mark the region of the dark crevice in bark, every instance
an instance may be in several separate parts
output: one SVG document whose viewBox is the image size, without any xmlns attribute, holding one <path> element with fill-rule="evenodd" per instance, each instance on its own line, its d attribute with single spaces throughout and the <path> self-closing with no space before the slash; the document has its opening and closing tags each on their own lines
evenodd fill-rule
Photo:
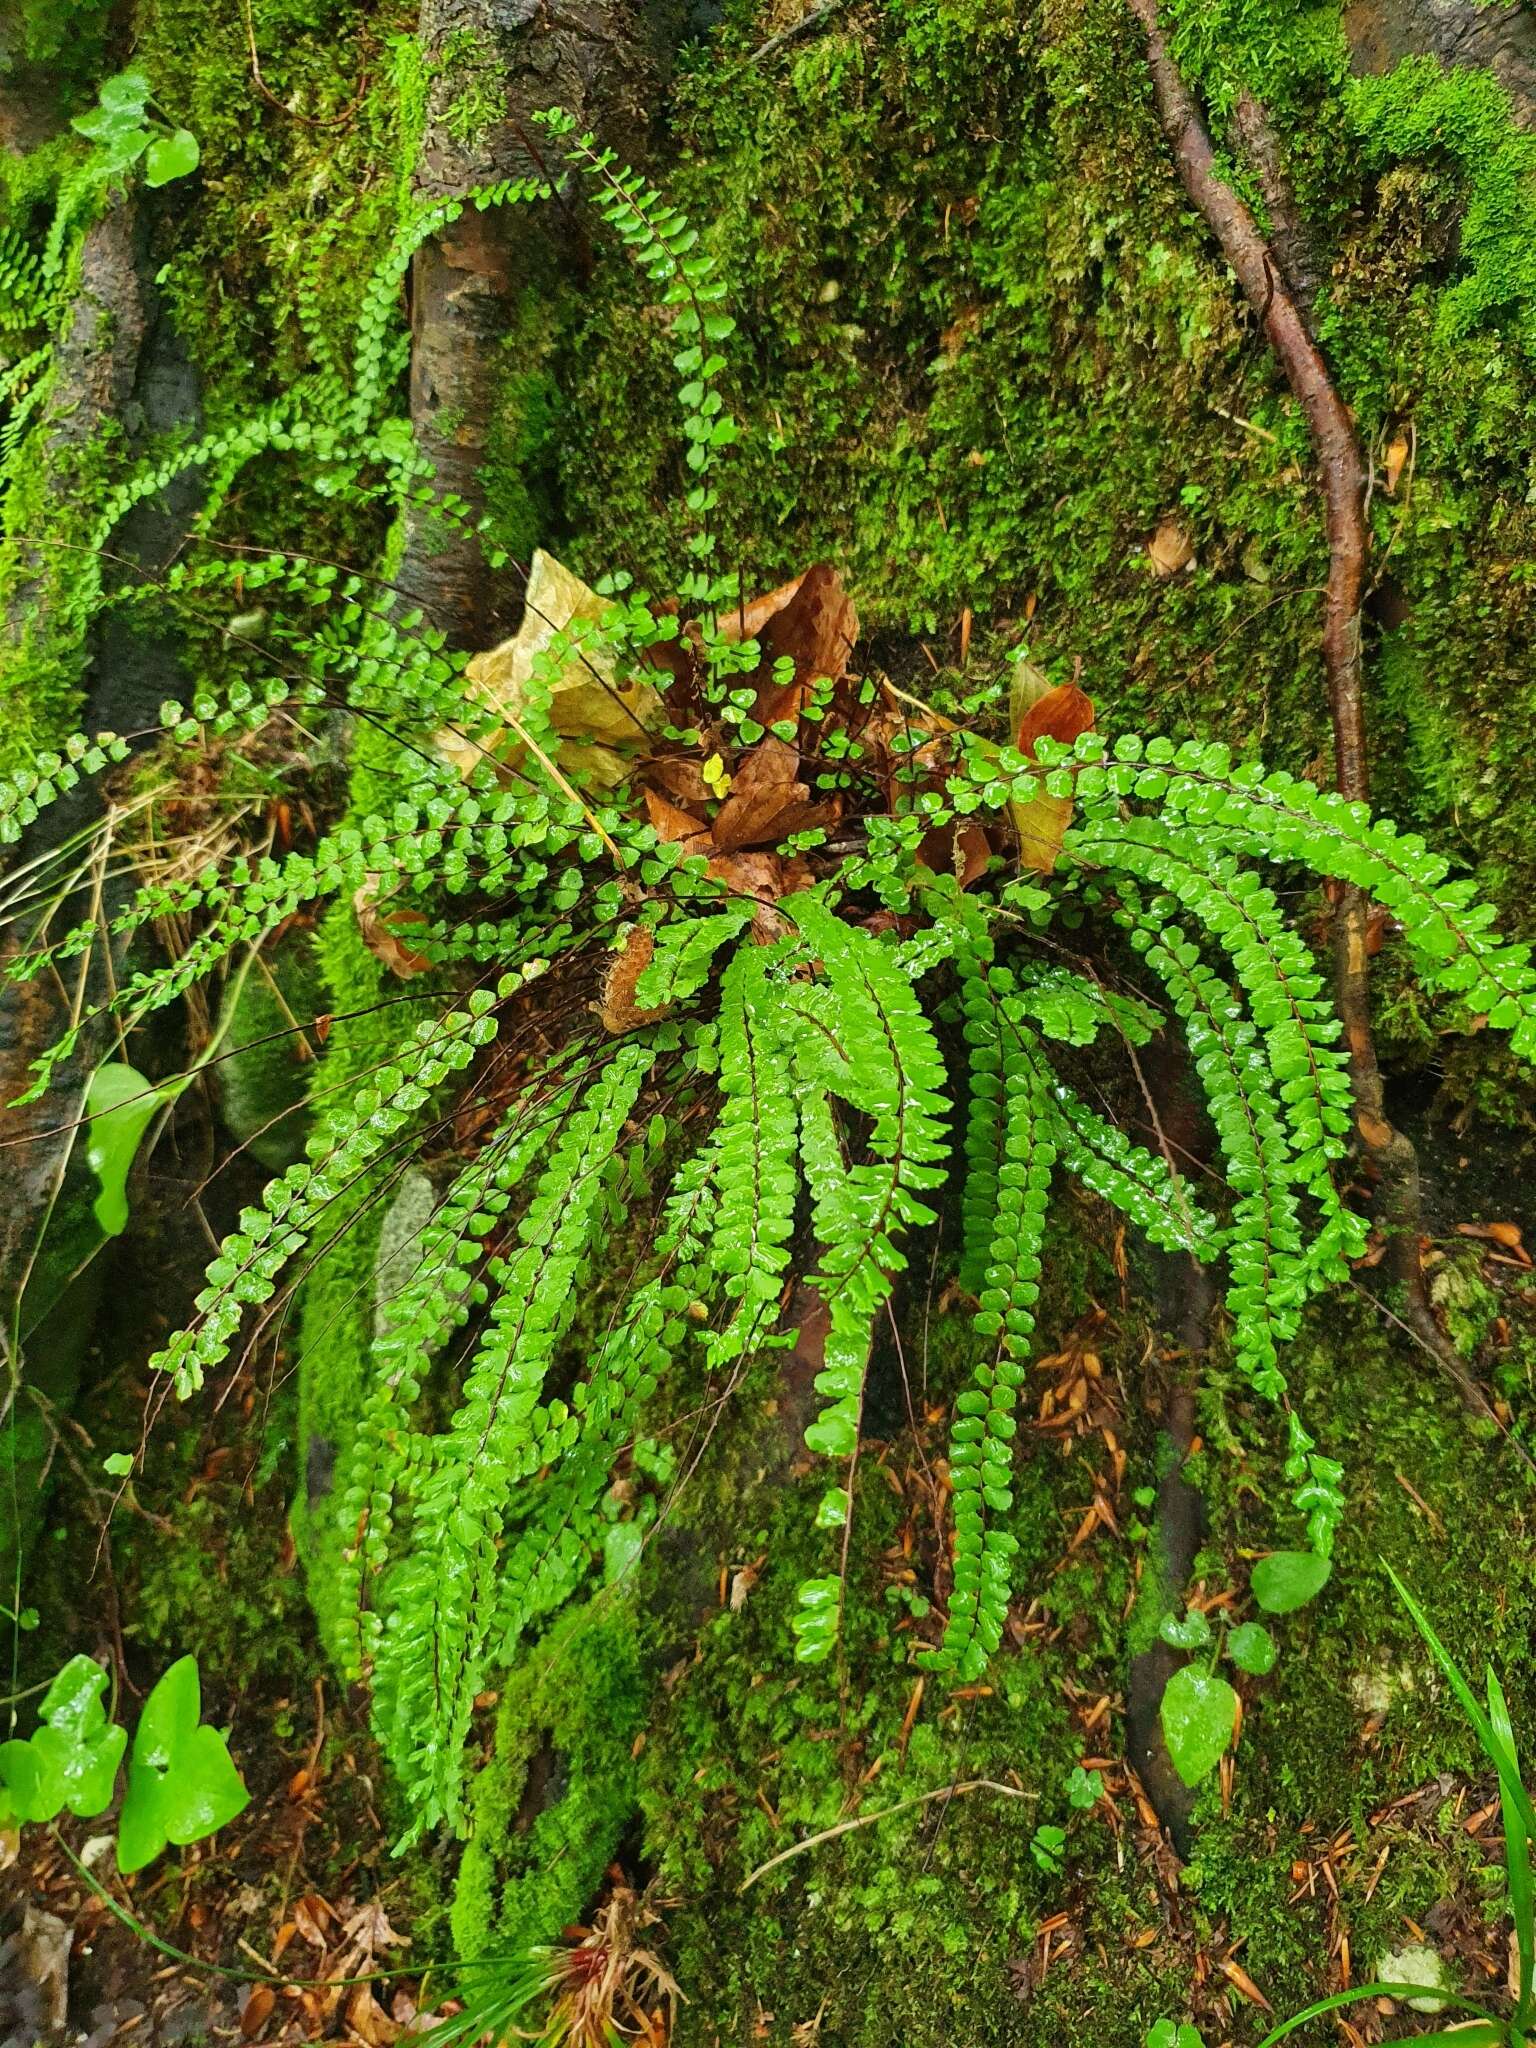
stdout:
<svg viewBox="0 0 1536 2048">
<path fill-rule="evenodd" d="M 1322 644 L 1334 746 L 1336 788 L 1353 802 L 1370 796 L 1360 633 L 1369 537 L 1365 511 L 1366 469 L 1352 417 L 1307 326 L 1294 286 L 1243 200 L 1219 176 L 1207 127 L 1159 29 L 1157 0 L 1129 0 L 1146 33 L 1148 62 L 1160 117 L 1185 191 L 1211 230 L 1261 324 L 1309 427 L 1323 496 L 1329 557 Z M 1384 1271 L 1400 1292 L 1404 1321 L 1453 1379 L 1469 1406 L 1486 1415 L 1489 1406 L 1438 1324 L 1428 1299 L 1421 1258 L 1421 1213 L 1418 1162 L 1412 1142 L 1393 1126 L 1387 1113 L 1370 1015 L 1366 896 L 1351 884 L 1338 891 L 1334 924 L 1334 987 L 1349 1052 L 1358 1136 L 1377 1182 L 1376 1214 L 1387 1244 Z"/>
<path fill-rule="evenodd" d="M 48 1432 L 73 1403 L 106 1269 L 90 1208 L 94 1184 L 71 1126 L 91 1071 L 111 1050 L 106 1025 L 88 1025 L 41 1100 L 16 1107 L 33 1062 L 85 1007 L 104 998 L 125 963 L 119 948 L 109 963 L 100 944 L 80 961 L 0 992 L 0 1139 L 8 1197 L 0 1224 L 0 1309 L 13 1375 L 1 1422 L 27 1427 L 38 1416 Z M 142 194 L 118 193 L 86 232 L 81 252 L 79 288 L 56 353 L 46 421 L 36 453 L 59 503 L 72 502 L 80 456 L 110 420 L 120 426 L 129 456 L 142 450 L 150 437 L 199 418 L 198 381 L 155 292 L 152 241 L 156 204 Z M 55 641 L 61 663 L 77 665 L 85 701 L 81 724 L 130 732 L 152 726 L 165 697 L 184 695 L 177 646 L 170 634 L 108 608 L 78 646 L 51 611 L 70 568 L 52 557 L 42 536 L 7 599 L 0 658 Z M 162 574 L 181 544 L 199 487 L 193 476 L 130 513 L 113 536 L 105 585 Z M 17 863 L 47 856 L 100 819 L 102 790 L 89 778 L 45 813 L 15 852 Z M 126 881 L 104 881 L 97 897 L 90 876 L 59 908 L 66 921 L 120 908 Z M 21 943 L 14 925 L 0 943 L 0 955 L 12 957 Z M 14 1410 L 15 1374 L 24 1377 L 26 1412 Z"/>
<path fill-rule="evenodd" d="M 1217 1297 L 1211 1270 L 1192 1258 L 1158 1258 L 1160 1313 L 1177 1342 L 1167 1362 L 1166 1384 L 1148 1387 L 1148 1399 L 1161 1410 L 1157 1458 L 1158 1485 L 1144 1580 L 1135 1610 L 1139 1628 L 1181 1605 L 1205 1529 L 1205 1503 L 1183 1469 L 1194 1442 L 1199 1383 Z M 1191 1854 L 1195 1793 L 1175 1771 L 1162 1734 L 1160 1709 L 1167 1682 L 1187 1658 L 1157 1637 L 1131 1656 L 1127 1684 L 1127 1757 L 1181 1860 Z M 1163 1035 L 1138 1058 L 1137 1069 L 1160 1148 L 1172 1172 L 1209 1161 L 1213 1141 L 1183 1043 Z"/>
</svg>

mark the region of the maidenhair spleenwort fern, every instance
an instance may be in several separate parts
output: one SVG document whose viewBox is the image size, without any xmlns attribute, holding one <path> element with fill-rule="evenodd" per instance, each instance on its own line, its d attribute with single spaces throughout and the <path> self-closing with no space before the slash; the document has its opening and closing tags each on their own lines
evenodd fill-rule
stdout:
<svg viewBox="0 0 1536 2048">
<path fill-rule="evenodd" d="M 837 1649 L 870 1349 L 918 1242 L 930 1249 L 941 1208 L 959 1211 L 958 1283 L 972 1304 L 983 1358 L 954 1399 L 948 1474 L 954 1539 L 947 1614 L 916 1651 L 929 1671 L 973 1681 L 1002 1641 L 1013 1585 L 1016 1404 L 1029 1365 L 1051 1191 L 1067 1176 L 1124 1213 L 1151 1246 L 1222 1266 L 1234 1362 L 1283 1419 L 1296 1513 L 1326 1555 L 1343 1505 L 1341 1466 L 1289 1403 L 1283 1357 L 1309 1299 L 1345 1275 L 1366 1234 L 1334 1180 L 1350 1131 L 1349 1084 L 1323 974 L 1270 882 L 1331 878 L 1364 888 L 1392 914 L 1424 982 L 1536 1055 L 1536 968 L 1423 842 L 1287 774 L 1233 763 L 1221 746 L 1095 735 L 1031 752 L 929 721 L 828 650 L 769 658 L 730 621 L 740 591 L 712 574 L 715 457 L 735 431 L 716 394 L 731 323 L 695 234 L 650 187 L 557 117 L 548 126 L 663 300 L 678 346 L 696 564 L 680 608 L 615 579 L 599 618 L 555 630 L 531 662 L 513 746 L 440 634 L 380 581 L 303 556 L 186 550 L 167 591 L 187 612 L 260 602 L 268 626 L 162 721 L 163 763 L 341 715 L 392 745 L 387 791 L 283 854 L 235 852 L 192 874 L 153 875 L 103 913 L 108 940 L 137 949 L 91 1015 L 130 1028 L 293 921 L 335 911 L 407 937 L 412 979 L 369 1022 L 383 1053 L 334 1089 L 321 1062 L 310 1156 L 273 1181 L 217 1252 L 191 1322 L 157 1359 L 183 1393 L 220 1368 L 423 1152 L 438 1192 L 412 1272 L 381 1313 L 332 1492 L 309 1509 L 337 1565 L 348 1616 L 330 1645 L 349 1675 L 371 1684 L 377 1730 L 415 1808 L 415 1828 L 461 1824 L 476 1702 L 526 1634 L 587 1582 L 602 1548 L 603 1498 L 625 1453 L 661 1415 L 719 1410 L 790 1347 L 816 1367 L 807 1452 L 828 1463 L 826 1564 L 800 1588 L 794 1652 L 813 1662 Z M 292 463 L 311 487 L 404 509 L 423 494 L 447 520 L 399 413 L 399 280 L 412 249 L 449 217 L 402 194 L 400 228 L 362 302 L 350 365 L 322 346 L 311 378 L 267 413 L 151 462 L 97 509 L 99 535 L 191 461 L 214 479 L 198 518 L 213 538 L 246 464 Z M 1181 1034 L 1221 1155 L 1201 1195 L 1069 1085 L 1076 1048 L 1136 1048 L 1158 1032 Z M 655 708 L 627 765 L 667 758 L 694 810 L 562 761 L 554 698 L 572 667 L 597 691 Z M 0 785 L 0 843 L 14 843 L 70 789 L 126 759 L 126 737 L 77 738 Z M 1020 874 L 1011 817 L 1041 794 L 1074 808 L 1053 874 Z M 4 973 L 21 982 L 102 943 L 96 925 L 60 931 L 15 914 L 24 938 Z M 177 958 L 147 965 L 146 935 L 164 920 L 188 935 Z M 757 801 L 783 823 L 719 844 Z M 531 181 L 450 204 L 507 203 L 544 189 Z M 604 995 L 627 962 L 632 1015 Z"/>
</svg>

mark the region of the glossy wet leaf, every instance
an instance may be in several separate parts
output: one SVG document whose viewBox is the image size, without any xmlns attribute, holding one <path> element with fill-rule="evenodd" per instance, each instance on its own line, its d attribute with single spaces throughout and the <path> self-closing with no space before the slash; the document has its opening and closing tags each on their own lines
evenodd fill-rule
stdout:
<svg viewBox="0 0 1536 2048">
<path fill-rule="evenodd" d="M 117 1773 L 127 1741 L 126 1730 L 108 1722 L 101 1696 L 107 1685 L 107 1673 L 87 1655 L 72 1658 L 57 1675 L 43 1700 L 40 1726 L 29 1742 L 37 1762 L 39 1794 L 53 1814 L 62 1806 L 82 1818 L 102 1813 L 111 1802 Z"/>
<path fill-rule="evenodd" d="M 1252 1675 L 1264 1676 L 1274 1667 L 1278 1652 L 1273 1636 L 1261 1623 L 1247 1622 L 1233 1629 L 1227 1639 L 1227 1653 L 1238 1668 Z"/>
<path fill-rule="evenodd" d="M 218 1730 L 201 1724 L 200 1688 L 195 1658 L 185 1657 L 169 1668 L 148 1698 L 136 1732 L 119 1828 L 118 1867 L 126 1874 L 143 1867 L 171 1843 L 179 1846 L 205 1838 L 239 1814 L 250 1799 Z"/>
<path fill-rule="evenodd" d="M 1238 1699 L 1228 1682 L 1191 1665 L 1173 1674 L 1165 1690 L 1160 1712 L 1161 1724 L 1171 1761 L 1186 1784 L 1195 1785 L 1213 1770 L 1230 1743 L 1236 1722 Z"/>
<path fill-rule="evenodd" d="M 1146 2048 L 1204 2048 L 1203 2037 L 1195 2027 L 1165 2018 L 1155 2023 L 1146 2037 Z"/>
<path fill-rule="evenodd" d="M 1255 1600 L 1267 1612 L 1281 1614 L 1297 1610 L 1315 1597 L 1331 1575 L 1331 1562 L 1314 1552 L 1292 1552 L 1280 1551 L 1261 1559 L 1252 1570 L 1250 1585 Z"/>
<path fill-rule="evenodd" d="M 101 1229 L 108 1237 L 120 1234 L 128 1222 L 127 1181 L 146 1128 L 168 1097 L 126 1063 L 108 1062 L 97 1068 L 91 1077 L 85 1100 L 87 1161 L 101 1188 L 92 1210 Z"/>
<path fill-rule="evenodd" d="M 1166 1643 L 1175 1648 L 1193 1650 L 1207 1645 L 1211 1639 L 1211 1628 L 1207 1617 L 1202 1610 L 1191 1609 L 1182 1621 L 1169 1614 L 1159 1623 L 1159 1637 Z"/>
</svg>

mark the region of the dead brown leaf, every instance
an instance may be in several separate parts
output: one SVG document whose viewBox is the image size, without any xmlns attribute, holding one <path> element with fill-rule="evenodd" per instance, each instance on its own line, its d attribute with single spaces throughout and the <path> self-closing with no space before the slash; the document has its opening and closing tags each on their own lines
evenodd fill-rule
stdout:
<svg viewBox="0 0 1536 2048">
<path fill-rule="evenodd" d="M 240 2033 L 245 2040 L 252 2040 L 261 2031 L 274 2010 L 276 1999 L 274 1988 L 266 1984 L 254 1984 L 245 1988 L 240 2005 Z"/>
<path fill-rule="evenodd" d="M 366 2048 L 392 2048 L 404 2032 L 404 2027 L 381 2007 L 367 1985 L 354 1986 L 346 2004 L 345 2013 L 348 2026 Z"/>
<path fill-rule="evenodd" d="M 1406 433 L 1399 430 L 1386 448 L 1384 460 L 1384 485 L 1388 496 L 1394 496 L 1409 456 L 1410 444 Z"/>
<path fill-rule="evenodd" d="M 429 969 L 432 963 L 428 957 L 411 949 L 403 934 L 411 928 L 427 928 L 428 921 L 424 914 L 404 906 L 383 910 L 378 908 L 379 875 L 371 873 L 353 896 L 353 906 L 364 944 L 390 971 L 402 978 L 410 978 Z"/>
<path fill-rule="evenodd" d="M 707 824 L 647 786 L 642 792 L 649 822 L 663 842 L 681 844 L 691 852 L 701 850 L 709 843 L 710 835 Z"/>
<path fill-rule="evenodd" d="M 686 808 L 702 809 L 712 800 L 712 794 L 704 780 L 701 763 L 694 757 L 682 755 L 666 755 L 653 758 L 643 769 L 643 779 L 675 804 Z"/>
<path fill-rule="evenodd" d="M 1095 711 L 1091 698 L 1074 684 L 1051 687 L 1041 672 L 1022 660 L 1016 666 L 1012 697 L 1016 746 L 1027 758 L 1034 759 L 1039 741 L 1047 738 L 1068 744 L 1095 727 Z M 1021 865 L 1043 874 L 1053 873 L 1074 811 L 1071 797 L 1054 797 L 1041 790 L 1027 803 L 1009 805 L 1018 838 Z"/>
<path fill-rule="evenodd" d="M 1162 521 L 1146 544 L 1146 551 L 1155 575 L 1160 579 L 1167 579 L 1192 568 L 1196 560 L 1194 545 L 1188 531 L 1180 521 L 1169 518 Z"/>
<path fill-rule="evenodd" d="M 324 1948 L 327 1944 L 326 1923 L 335 1917 L 326 1901 L 316 1893 L 308 1893 L 297 1902 L 292 1911 L 292 1918 L 300 1936 L 313 1946 Z"/>
<path fill-rule="evenodd" d="M 858 615 L 835 569 L 824 563 L 807 570 L 789 600 L 766 620 L 757 635 L 762 651 L 754 716 L 763 726 L 797 716 L 813 682 L 819 678 L 839 679 L 844 673 L 859 632 Z M 774 681 L 774 664 L 785 656 L 794 662 L 794 679 L 784 686 Z"/>
<path fill-rule="evenodd" d="M 654 939 L 650 929 L 642 926 L 631 931 L 622 950 L 614 959 L 604 980 L 599 1006 L 599 1015 L 605 1029 L 617 1035 L 658 1019 L 666 1013 L 667 1006 L 640 1008 L 635 1001 L 635 989 L 641 975 L 650 964 L 654 953 Z"/>
<path fill-rule="evenodd" d="M 1520 1227 L 1510 1222 L 1489 1222 L 1485 1223 L 1464 1223 L 1455 1225 L 1457 1234 L 1470 1238 L 1490 1242 L 1513 1254 L 1521 1263 L 1530 1264 L 1530 1259 L 1524 1248 Z"/>
<path fill-rule="evenodd" d="M 832 823 L 840 814 L 839 803 L 812 801 L 809 785 L 797 778 L 801 759 L 797 750 L 771 734 L 751 749 L 734 773 L 730 792 L 714 821 L 711 837 L 716 852 L 723 853 L 776 845 L 793 833 Z"/>
</svg>

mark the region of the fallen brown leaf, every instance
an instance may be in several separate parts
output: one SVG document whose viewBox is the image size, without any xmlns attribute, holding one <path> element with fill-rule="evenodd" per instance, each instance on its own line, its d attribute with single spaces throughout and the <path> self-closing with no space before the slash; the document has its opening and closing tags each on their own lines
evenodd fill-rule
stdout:
<svg viewBox="0 0 1536 2048">
<path fill-rule="evenodd" d="M 1016 748 L 1032 760 L 1039 742 L 1047 738 L 1068 744 L 1095 727 L 1095 711 L 1091 698 L 1074 684 L 1051 687 L 1042 672 L 1023 660 L 1016 664 L 1011 703 Z M 1053 797 L 1041 790 L 1027 803 L 1009 805 L 1018 838 L 1021 865 L 1043 874 L 1053 873 L 1073 812 L 1071 797 Z"/>
<path fill-rule="evenodd" d="M 1195 549 L 1189 533 L 1180 521 L 1170 518 L 1162 521 L 1146 544 L 1146 551 L 1155 575 L 1161 579 L 1168 579 L 1195 566 Z"/>
<path fill-rule="evenodd" d="M 240 2004 L 240 2032 L 244 2039 L 251 2040 L 259 2033 L 273 2012 L 276 2001 L 274 1989 L 268 1984 L 253 1984 L 245 1989 Z"/>
<path fill-rule="evenodd" d="M 381 911 L 378 907 L 379 874 L 369 874 L 362 885 L 353 895 L 353 908 L 365 946 L 392 972 L 402 978 L 410 978 L 429 969 L 432 963 L 428 957 L 415 951 L 406 943 L 403 932 L 412 928 L 427 928 L 428 920 L 423 913 L 404 906 Z"/>
<path fill-rule="evenodd" d="M 635 989 L 641 975 L 651 963 L 654 953 L 654 939 L 649 927 L 636 927 L 628 936 L 623 949 L 614 959 L 604 980 L 599 1005 L 599 1015 L 604 1028 L 611 1033 L 620 1034 L 661 1018 L 667 1006 L 643 1009 L 635 1003 Z"/>
</svg>

